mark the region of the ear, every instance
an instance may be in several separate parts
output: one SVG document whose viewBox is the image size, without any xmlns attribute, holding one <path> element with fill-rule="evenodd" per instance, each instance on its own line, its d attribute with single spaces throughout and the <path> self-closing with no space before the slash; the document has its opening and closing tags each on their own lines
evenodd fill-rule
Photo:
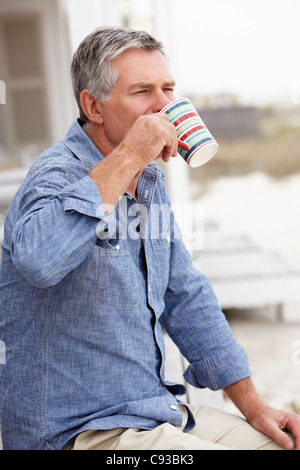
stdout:
<svg viewBox="0 0 300 470">
<path fill-rule="evenodd" d="M 99 101 L 90 94 L 88 90 L 83 90 L 80 95 L 80 104 L 83 111 L 89 121 L 97 124 L 101 124 L 103 123 L 102 112 L 102 107 Z"/>
</svg>

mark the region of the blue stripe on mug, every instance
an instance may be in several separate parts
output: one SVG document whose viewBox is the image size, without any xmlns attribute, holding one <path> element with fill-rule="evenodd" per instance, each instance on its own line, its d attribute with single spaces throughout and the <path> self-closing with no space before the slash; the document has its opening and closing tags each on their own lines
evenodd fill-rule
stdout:
<svg viewBox="0 0 300 470">
<path fill-rule="evenodd" d="M 179 145 L 178 152 L 185 161 L 192 167 L 198 166 L 203 164 L 212 158 L 218 149 L 218 145 L 215 140 L 206 127 L 201 118 L 188 98 L 181 98 L 166 106 L 160 111 L 167 114 L 169 121 L 175 126 L 178 139 L 182 138 L 182 140 L 191 147 L 188 151 L 182 149 Z"/>
<path fill-rule="evenodd" d="M 178 149 L 178 153 L 183 157 L 186 162 L 188 162 L 188 161 L 191 156 L 195 151 L 197 149 L 205 144 L 206 144 L 209 142 L 214 142 L 214 139 L 210 138 L 212 137 L 208 137 L 206 138 L 201 140 L 192 146 L 187 152 L 180 148 Z"/>
</svg>

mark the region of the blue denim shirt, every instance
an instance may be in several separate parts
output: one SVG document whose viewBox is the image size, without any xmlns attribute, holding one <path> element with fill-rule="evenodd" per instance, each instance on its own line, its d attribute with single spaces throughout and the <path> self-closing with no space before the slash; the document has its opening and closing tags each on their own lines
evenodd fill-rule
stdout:
<svg viewBox="0 0 300 470">
<path fill-rule="evenodd" d="M 245 353 L 234 338 L 207 279 L 192 266 L 190 257 L 183 244 L 164 188 L 162 171 L 153 163 L 139 177 L 136 199 L 126 193 L 114 212 L 107 217 L 97 186 L 87 174 L 103 157 L 75 120 L 64 139 L 43 153 L 33 165 L 11 204 L 6 217 L 0 276 L 0 340 L 5 346 L 5 358 L 0 365 L 0 405 L 3 445 L 5 449 L 62 449 L 79 433 L 89 429 L 106 429 L 118 427 L 136 427 L 151 429 L 165 421 L 179 427 L 182 421 L 178 397 L 186 391 L 183 385 L 165 381 L 163 326 L 190 363 L 184 375 L 187 382 L 197 387 L 217 390 L 251 375 Z M 191 430 L 194 423 L 191 413 L 185 431 Z"/>
</svg>

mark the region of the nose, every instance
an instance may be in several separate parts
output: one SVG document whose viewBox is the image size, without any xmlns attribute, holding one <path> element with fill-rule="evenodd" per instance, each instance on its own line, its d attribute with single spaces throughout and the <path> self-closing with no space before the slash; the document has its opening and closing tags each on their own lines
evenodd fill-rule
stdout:
<svg viewBox="0 0 300 470">
<path fill-rule="evenodd" d="M 175 98 L 166 95 L 162 89 L 161 92 L 160 92 L 156 95 L 154 103 L 152 107 L 152 112 L 155 113 L 162 111 L 160 110 L 162 109 L 172 101 L 176 98 L 174 97 Z"/>
</svg>

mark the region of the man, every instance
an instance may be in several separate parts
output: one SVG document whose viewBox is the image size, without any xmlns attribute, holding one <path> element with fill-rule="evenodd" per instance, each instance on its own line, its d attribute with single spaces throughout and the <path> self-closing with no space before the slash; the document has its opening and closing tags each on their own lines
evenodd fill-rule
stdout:
<svg viewBox="0 0 300 470">
<path fill-rule="evenodd" d="M 175 129 L 159 111 L 174 98 L 174 81 L 165 58 L 162 45 L 146 33 L 122 28 L 103 27 L 89 35 L 78 48 L 72 62 L 73 84 L 81 119 L 73 123 L 66 137 L 41 155 L 30 170 L 8 211 L 3 245 L 0 283 L 1 321 L 0 337 L 6 347 L 6 364 L 1 366 L 1 419 L 3 444 L 6 449 L 163 449 L 292 448 L 294 443 L 283 430 L 287 429 L 294 436 L 295 448 L 300 449 L 300 420 L 297 415 L 272 409 L 262 402 L 252 384 L 246 354 L 235 340 L 206 278 L 192 267 L 190 258 L 180 239 L 163 183 L 162 174 L 153 161 L 159 158 L 168 161 L 177 154 L 177 139 Z M 163 326 L 191 364 L 184 375 L 187 381 L 200 388 L 224 389 L 249 421 L 201 406 L 194 414 L 175 397 L 185 392 L 183 385 L 166 382 L 164 374 Z"/>
</svg>

